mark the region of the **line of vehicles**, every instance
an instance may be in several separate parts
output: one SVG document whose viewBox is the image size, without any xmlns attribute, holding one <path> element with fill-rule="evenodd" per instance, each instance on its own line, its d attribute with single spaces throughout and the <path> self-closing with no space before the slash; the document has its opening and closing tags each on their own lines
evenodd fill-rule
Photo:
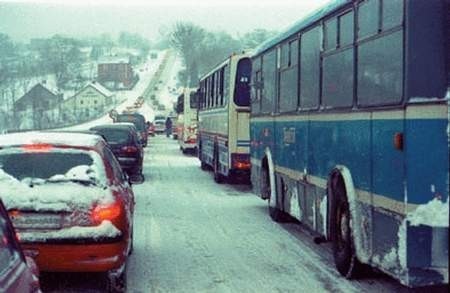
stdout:
<svg viewBox="0 0 450 293">
<path fill-rule="evenodd" d="M 200 78 L 198 89 L 186 89 L 178 100 L 180 149 L 184 150 L 189 147 L 185 139 L 195 123 L 197 142 L 189 146 L 197 149 L 202 170 L 213 169 L 215 182 L 221 183 L 227 178 L 251 176 L 251 183 L 256 194 L 268 201 L 268 211 L 273 221 L 284 221 L 295 218 L 311 230 L 318 242 L 331 241 L 336 268 L 346 278 L 356 277 L 365 265 L 381 270 L 410 287 L 448 283 L 448 266 L 450 138 L 450 50 L 448 40 L 450 29 L 449 1 L 400 0 L 396 1 L 366 0 L 362 1 L 334 1 L 291 27 L 283 33 L 263 43 L 250 54 L 234 54 Z M 194 107 L 197 103 L 196 114 L 189 113 Z"/>
<path fill-rule="evenodd" d="M 115 114 L 113 124 L 98 125 L 87 130 L 77 131 L 57 131 L 14 133 L 0 136 L 0 231 L 2 235 L 0 243 L 0 257 L 5 268 L 0 269 L 0 292 L 40 292 L 38 278 L 39 272 L 105 272 L 105 290 L 109 292 L 126 292 L 126 262 L 133 249 L 133 214 L 135 202 L 131 185 L 143 181 L 143 148 L 147 143 L 147 132 L 143 115 L 135 113 Z"/>
<path fill-rule="evenodd" d="M 332 2 L 275 37 L 263 43 L 252 53 L 234 54 L 200 78 L 198 89 L 185 89 L 178 101 L 177 137 L 182 150 L 197 149 L 201 169 L 213 169 L 215 182 L 221 183 L 227 178 L 249 176 L 255 193 L 268 201 L 268 213 L 274 221 L 298 220 L 311 230 L 318 242 L 331 241 L 336 268 L 343 277 L 352 278 L 362 272 L 363 264 L 379 269 L 411 287 L 448 283 L 448 237 L 450 140 L 450 54 L 448 39 L 450 29 L 449 0 L 430 1 L 414 0 L 383 1 L 379 0 L 350 1 L 342 0 Z M 124 261 L 132 249 L 132 191 L 118 161 L 103 139 L 87 134 L 49 136 L 44 133 L 35 133 L 32 140 L 19 134 L 0 136 L 0 183 L 14 195 L 3 199 L 26 251 L 35 256 L 39 269 L 68 269 L 66 260 L 73 260 L 82 269 L 108 271 L 112 287 L 121 288 Z M 80 243 L 93 248 L 87 253 L 65 256 L 71 249 L 80 249 Z M 155 132 L 164 132 L 166 117 L 155 120 Z M 51 192 L 56 195 L 41 203 L 36 193 Z M 57 159 L 66 154 L 70 159 Z M 14 156 L 14 163 L 7 163 Z"/>
</svg>

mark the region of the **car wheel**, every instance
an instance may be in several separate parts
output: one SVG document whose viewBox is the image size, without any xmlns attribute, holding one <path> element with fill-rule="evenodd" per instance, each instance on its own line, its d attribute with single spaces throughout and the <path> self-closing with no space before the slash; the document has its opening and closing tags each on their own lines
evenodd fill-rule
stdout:
<svg viewBox="0 0 450 293">
<path fill-rule="evenodd" d="M 332 241 L 333 254 L 336 267 L 341 275 L 349 279 L 356 277 L 358 272 L 363 270 L 362 264 L 358 260 L 354 248 L 354 243 L 351 228 L 351 216 L 344 184 L 341 178 L 337 176 L 331 180 L 333 180 L 333 194 L 331 202 L 330 226 L 330 234 Z"/>
<path fill-rule="evenodd" d="M 107 282 L 106 287 L 106 291 L 110 293 L 122 293 L 126 292 L 127 282 L 126 269 L 126 265 L 124 264 L 123 266 L 117 269 L 109 271 L 106 276 Z"/>
</svg>

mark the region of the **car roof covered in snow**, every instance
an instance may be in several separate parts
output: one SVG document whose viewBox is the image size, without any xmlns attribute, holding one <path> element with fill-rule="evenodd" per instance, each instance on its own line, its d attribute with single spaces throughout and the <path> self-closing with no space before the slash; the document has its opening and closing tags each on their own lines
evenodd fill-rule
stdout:
<svg viewBox="0 0 450 293">
<path fill-rule="evenodd" d="M 93 134 L 82 133 L 68 132 L 41 132 L 38 131 L 34 132 L 27 132 L 15 133 L 0 135 L 0 148 L 3 146 L 30 145 L 28 144 L 44 144 L 59 145 L 79 147 L 92 147 L 96 146 L 99 142 L 103 140 L 99 135 Z"/>
</svg>

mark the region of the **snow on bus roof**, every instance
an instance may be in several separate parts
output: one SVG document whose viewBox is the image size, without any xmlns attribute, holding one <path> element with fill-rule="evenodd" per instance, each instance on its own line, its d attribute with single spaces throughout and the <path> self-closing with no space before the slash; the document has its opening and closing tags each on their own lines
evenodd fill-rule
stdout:
<svg viewBox="0 0 450 293">
<path fill-rule="evenodd" d="M 94 134 L 77 133 L 63 132 L 44 132 L 35 131 L 29 132 L 15 133 L 0 135 L 0 146 L 8 146 L 30 144 L 42 143 L 62 145 L 75 146 L 93 146 L 103 139 L 99 136 Z"/>
</svg>

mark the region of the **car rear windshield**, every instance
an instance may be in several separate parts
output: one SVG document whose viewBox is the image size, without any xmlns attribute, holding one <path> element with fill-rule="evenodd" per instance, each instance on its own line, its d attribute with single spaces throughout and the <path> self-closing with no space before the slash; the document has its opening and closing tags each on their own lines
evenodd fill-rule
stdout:
<svg viewBox="0 0 450 293">
<path fill-rule="evenodd" d="M 139 132 L 145 131 L 146 128 L 145 123 L 145 119 L 143 116 L 135 114 L 131 114 L 129 115 L 118 115 L 116 121 L 117 122 L 130 122 L 134 124 Z"/>
<path fill-rule="evenodd" d="M 38 152 L 32 151 L 21 151 L 17 150 L 11 151 L 4 150 L 0 152 L 0 176 L 3 172 L 19 180 L 30 179 L 51 179 L 68 180 L 99 181 L 104 182 L 105 175 L 103 164 L 99 155 L 94 152 L 73 150 L 51 151 Z M 94 158 L 93 154 L 97 155 Z"/>
<path fill-rule="evenodd" d="M 106 140 L 108 143 L 113 144 L 124 144 L 130 141 L 130 133 L 128 130 L 124 129 L 108 129 L 104 128 L 106 129 L 95 129 L 95 131 L 102 135 Z"/>
</svg>

